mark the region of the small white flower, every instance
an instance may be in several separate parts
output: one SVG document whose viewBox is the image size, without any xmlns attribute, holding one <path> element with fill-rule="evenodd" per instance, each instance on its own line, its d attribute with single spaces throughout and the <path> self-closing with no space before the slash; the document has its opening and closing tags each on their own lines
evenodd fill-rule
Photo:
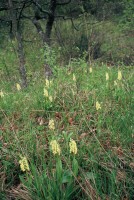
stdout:
<svg viewBox="0 0 134 200">
<path fill-rule="evenodd" d="M 114 81 L 114 86 L 117 86 L 117 81 Z"/>
<path fill-rule="evenodd" d="M 109 79 L 109 75 L 106 71 L 106 81 L 110 80 Z"/>
<path fill-rule="evenodd" d="M 118 71 L 118 80 L 121 80 L 122 79 L 122 75 L 121 71 Z"/>
<path fill-rule="evenodd" d="M 20 83 L 19 85 L 17 82 L 16 86 L 18 91 L 22 90 L 21 89 Z"/>
<path fill-rule="evenodd" d="M 101 106 L 99 102 L 97 100 L 96 105 L 96 110 L 102 109 L 101 108 Z"/>
<path fill-rule="evenodd" d="M 73 75 L 73 81 L 76 81 L 76 78 L 74 74 Z"/>
<path fill-rule="evenodd" d="M 48 97 L 51 103 L 53 100 L 52 96 L 51 96 Z"/>
<path fill-rule="evenodd" d="M 47 97 L 49 96 L 48 91 L 48 90 L 44 88 L 44 96 Z"/>
<path fill-rule="evenodd" d="M 55 120 L 51 119 L 50 118 L 49 123 L 48 125 L 50 130 L 55 130 L 55 126 L 54 121 Z"/>
<path fill-rule="evenodd" d="M 4 94 L 2 90 L 1 89 L 0 96 L 2 99 L 4 96 Z"/>
<path fill-rule="evenodd" d="M 92 73 L 92 67 L 90 67 L 89 70 L 90 73 Z"/>
</svg>

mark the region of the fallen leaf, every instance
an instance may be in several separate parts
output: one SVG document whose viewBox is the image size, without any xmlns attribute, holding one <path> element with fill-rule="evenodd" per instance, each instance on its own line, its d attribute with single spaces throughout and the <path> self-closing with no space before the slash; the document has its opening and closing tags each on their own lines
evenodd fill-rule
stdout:
<svg viewBox="0 0 134 200">
<path fill-rule="evenodd" d="M 81 139 L 85 138 L 88 134 L 89 133 L 82 133 L 79 138 L 80 139 Z"/>
<path fill-rule="evenodd" d="M 40 125 L 43 125 L 44 123 L 44 119 L 42 117 L 38 117 L 37 119 L 37 123 Z"/>
<path fill-rule="evenodd" d="M 129 165 L 130 167 L 134 169 L 134 163 L 132 161 Z"/>
<path fill-rule="evenodd" d="M 55 116 L 56 118 L 61 119 L 62 118 L 61 113 L 57 112 L 56 111 Z"/>
<path fill-rule="evenodd" d="M 69 118 L 68 121 L 70 125 L 73 125 L 73 118 Z"/>
</svg>

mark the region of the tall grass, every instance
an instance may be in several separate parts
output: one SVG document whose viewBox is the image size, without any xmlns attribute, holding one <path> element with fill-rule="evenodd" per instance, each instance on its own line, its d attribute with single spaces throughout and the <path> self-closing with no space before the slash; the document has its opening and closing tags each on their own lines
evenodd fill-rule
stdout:
<svg viewBox="0 0 134 200">
<path fill-rule="evenodd" d="M 88 66 L 86 59 L 87 53 L 83 52 L 87 47 L 81 47 L 82 36 L 86 46 L 87 35 L 90 37 L 90 43 L 93 50 L 96 44 L 102 40 L 100 51 L 105 50 L 107 60 L 112 55 L 115 60 L 124 61 L 116 57 L 115 48 L 124 43 L 117 43 L 120 33 L 117 27 L 115 35 L 112 34 L 115 29 L 115 24 L 109 22 L 102 24 L 98 22 L 99 26 L 87 25 L 89 32 L 87 34 L 85 24 L 82 32 L 73 29 L 70 20 L 63 23 L 57 21 L 59 30 L 53 29 L 52 39 L 57 34 L 56 31 L 60 31 L 60 42 L 64 41 L 63 47 L 59 48 L 58 42 L 53 43 L 53 49 L 50 56 L 47 61 L 51 66 L 54 74 L 52 82 L 48 88 L 44 76 L 44 55 L 44 51 L 41 42 L 36 33 L 34 28 L 33 35 L 29 37 L 26 30 L 23 35 L 30 40 L 24 42 L 26 57 L 26 64 L 28 80 L 28 88 L 17 91 L 16 83 L 20 84 L 19 75 L 17 69 L 18 62 L 16 53 L 16 44 L 9 42 L 4 51 L 0 48 L 0 70 L 1 68 L 0 102 L 0 199 L 5 200 L 9 199 L 36 200 L 42 200 L 46 199 L 50 200 L 93 199 L 108 199 L 113 200 L 127 199 L 132 200 L 134 195 L 133 188 L 134 167 L 133 152 L 133 92 L 132 88 L 133 84 L 133 66 L 128 67 L 121 64 L 111 67 L 104 64 L 100 64 L 101 58 L 98 63 L 92 60 L 92 65 Z M 55 155 L 51 146 L 53 140 L 57 142 L 62 153 Z M 29 170 L 22 171 L 20 164 L 25 157 L 29 165 Z M 70 142 L 72 139 L 76 142 L 77 148 L 77 153 L 70 152 Z M 122 74 L 122 79 L 118 81 L 118 71 L 120 70 Z M 80 25 L 83 18 L 75 21 L 77 27 Z M 50 120 L 54 120 L 54 128 L 50 128 Z M 100 109 L 97 109 L 96 102 L 100 104 Z M 106 81 L 106 73 L 108 73 L 109 79 Z M 48 92 L 48 96 L 44 92 L 44 87 Z M 91 53 L 91 58 L 93 58 L 93 51 Z M 108 53 L 112 50 L 112 54 Z"/>
<path fill-rule="evenodd" d="M 50 87 L 46 87 L 43 75 L 39 74 L 39 78 L 33 76 L 28 88 L 27 89 L 18 91 L 16 87 L 16 81 L 7 82 L 3 79 L 1 88 L 4 95 L 0 100 L 1 109 L 0 144 L 1 159 L 0 170 L 0 197 L 4 200 L 12 198 L 13 199 L 37 200 L 52 199 L 62 200 L 63 199 L 94 199 L 133 199 L 134 194 L 133 189 L 134 166 L 133 159 L 133 136 L 132 132 L 133 128 L 133 94 L 132 90 L 133 80 L 132 76 L 133 72 L 132 67 L 123 67 L 119 69 L 116 67 L 109 68 L 105 65 L 99 66 L 92 66 L 92 73 L 87 72 L 88 67 L 84 59 L 74 60 L 65 68 L 54 69 L 54 78 Z M 21 157 L 26 157 L 29 164 L 30 171 L 22 172 L 19 163 Z M 50 144 L 52 140 L 56 140 L 60 147 L 62 153 L 54 155 Z M 77 154 L 70 153 L 69 143 L 72 138 L 77 143 Z M 52 103 L 49 98 L 44 96 L 44 86 L 52 97 Z M 53 118 L 55 129 L 49 129 L 49 122 Z M 118 81 L 118 70 L 121 70 L 122 75 L 122 79 Z M 97 100 L 102 108 L 97 111 L 96 105 Z M 106 80 L 106 71 L 109 75 L 109 80 Z M 77 80 L 72 80 L 74 75 Z"/>
</svg>

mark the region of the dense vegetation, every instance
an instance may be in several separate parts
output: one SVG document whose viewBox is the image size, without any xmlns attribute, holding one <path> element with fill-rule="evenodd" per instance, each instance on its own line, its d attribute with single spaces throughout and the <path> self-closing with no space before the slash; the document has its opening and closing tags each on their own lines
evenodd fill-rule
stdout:
<svg viewBox="0 0 134 200">
<path fill-rule="evenodd" d="M 83 0 L 79 1 L 73 0 L 1 0 L 0 5 L 0 123 L 0 199 L 5 200 L 81 200 L 132 200 L 134 195 L 134 177 L 133 114 L 134 107 L 133 96 L 133 15 L 134 5 L 132 0 Z"/>
</svg>

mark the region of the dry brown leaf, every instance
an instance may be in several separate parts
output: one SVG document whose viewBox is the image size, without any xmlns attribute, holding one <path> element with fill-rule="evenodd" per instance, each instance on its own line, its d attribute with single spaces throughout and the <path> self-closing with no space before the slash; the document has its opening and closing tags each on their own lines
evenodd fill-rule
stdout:
<svg viewBox="0 0 134 200">
<path fill-rule="evenodd" d="M 61 113 L 57 112 L 56 111 L 55 116 L 57 119 L 61 119 L 62 117 Z"/>
<path fill-rule="evenodd" d="M 62 132 L 64 129 L 64 125 L 62 125 L 60 129 Z"/>
<path fill-rule="evenodd" d="M 126 179 L 126 173 L 123 171 L 118 170 L 117 172 L 117 176 L 116 177 L 118 181 L 122 181 Z"/>
<path fill-rule="evenodd" d="M 88 133 L 82 133 L 79 138 L 80 139 L 82 139 L 86 137 L 87 135 L 88 137 Z"/>
<path fill-rule="evenodd" d="M 68 121 L 70 125 L 73 125 L 73 118 L 69 118 Z"/>
<path fill-rule="evenodd" d="M 44 123 L 44 119 L 42 117 L 38 117 L 37 119 L 37 123 L 40 125 L 43 125 Z"/>
<path fill-rule="evenodd" d="M 3 136 L 0 136 L 0 142 L 3 138 Z"/>
<path fill-rule="evenodd" d="M 18 129 L 18 128 L 15 124 L 11 124 L 10 126 L 10 130 L 13 131 L 19 130 Z"/>
<path fill-rule="evenodd" d="M 26 187 L 25 189 L 24 185 L 23 188 L 21 184 L 20 184 L 16 187 L 14 187 L 10 190 L 8 192 L 9 197 L 13 197 L 15 199 L 30 200 L 32 200 L 28 191 Z"/>
<path fill-rule="evenodd" d="M 132 161 L 129 165 L 130 167 L 134 169 L 134 163 Z"/>
<path fill-rule="evenodd" d="M 6 129 L 5 127 L 1 126 L 0 125 L 0 130 L 3 131 L 7 130 Z"/>
<path fill-rule="evenodd" d="M 94 189 L 89 180 L 85 179 L 85 188 L 88 192 L 90 196 L 91 199 L 94 200 L 101 200 L 101 199 L 98 195 L 96 190 Z"/>
<path fill-rule="evenodd" d="M 123 154 L 123 151 L 121 147 L 113 147 L 113 149 L 114 149 L 116 154 L 119 156 L 123 156 L 124 152 Z"/>
</svg>

